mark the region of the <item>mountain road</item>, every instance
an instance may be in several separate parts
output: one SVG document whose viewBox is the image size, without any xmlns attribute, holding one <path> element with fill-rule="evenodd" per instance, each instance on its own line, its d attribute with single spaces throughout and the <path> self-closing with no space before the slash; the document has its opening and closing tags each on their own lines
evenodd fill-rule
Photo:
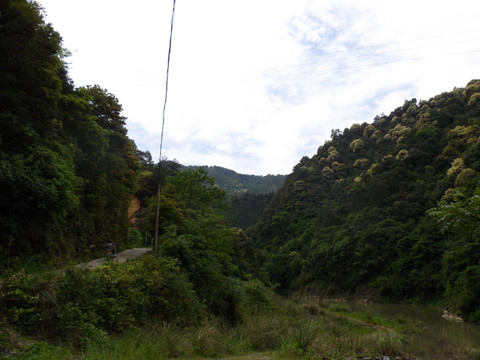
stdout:
<svg viewBox="0 0 480 360">
<path fill-rule="evenodd" d="M 151 248 L 134 248 L 130 249 L 127 249 L 119 253 L 117 253 L 117 257 L 114 261 L 121 263 L 123 263 L 131 259 L 137 258 L 145 254 L 146 254 L 152 250 Z M 76 266 L 82 267 L 86 267 L 92 269 L 93 269 L 103 264 L 106 258 L 98 258 L 100 259 L 95 259 L 87 263 L 83 263 Z"/>
</svg>

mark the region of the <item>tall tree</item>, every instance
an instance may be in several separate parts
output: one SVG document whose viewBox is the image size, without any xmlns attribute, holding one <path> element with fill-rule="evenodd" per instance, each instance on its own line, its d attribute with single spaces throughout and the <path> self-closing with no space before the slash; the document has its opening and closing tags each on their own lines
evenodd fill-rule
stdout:
<svg viewBox="0 0 480 360">
<path fill-rule="evenodd" d="M 0 14 L 0 122 L 0 224 L 0 250 L 11 257 L 19 255 L 27 256 L 44 252 L 48 255 L 60 254 L 67 255 L 82 251 L 90 244 L 110 241 L 125 242 L 127 235 L 127 211 L 131 195 L 136 191 L 138 162 L 133 142 L 126 136 L 125 119 L 121 114 L 122 108 L 114 96 L 98 86 L 76 88 L 68 75 L 68 70 L 62 59 L 69 53 L 63 49 L 60 35 L 44 22 L 43 11 L 36 1 L 10 0 L 1 3 Z"/>
<path fill-rule="evenodd" d="M 72 148 L 65 144 L 59 139 L 58 134 L 61 129 L 61 123 L 58 119 L 57 104 L 61 96 L 62 84 L 62 74 L 66 73 L 62 60 L 65 52 L 62 48 L 60 35 L 49 25 L 44 23 L 41 9 L 36 2 L 21 0 L 3 1 L 0 16 L 0 107 L 0 186 L 2 190 L 0 194 L 0 246 L 3 251 L 14 254 L 22 250 L 31 252 L 46 249 L 53 251 L 62 251 L 61 238 L 66 212 L 75 207 L 79 201 L 76 191 L 80 181 L 74 172 Z"/>
</svg>

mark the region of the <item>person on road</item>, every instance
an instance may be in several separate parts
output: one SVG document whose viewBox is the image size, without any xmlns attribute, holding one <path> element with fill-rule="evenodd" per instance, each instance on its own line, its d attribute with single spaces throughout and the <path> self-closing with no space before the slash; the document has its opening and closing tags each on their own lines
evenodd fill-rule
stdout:
<svg viewBox="0 0 480 360">
<path fill-rule="evenodd" d="M 116 258 L 116 249 L 114 244 L 109 242 L 110 243 L 106 243 L 105 247 L 106 249 L 107 257 L 111 258 L 112 259 Z"/>
</svg>

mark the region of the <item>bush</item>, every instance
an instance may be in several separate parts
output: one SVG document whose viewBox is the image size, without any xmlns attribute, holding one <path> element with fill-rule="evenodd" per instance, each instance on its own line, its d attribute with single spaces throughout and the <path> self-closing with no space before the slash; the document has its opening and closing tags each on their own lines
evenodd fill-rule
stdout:
<svg viewBox="0 0 480 360">
<path fill-rule="evenodd" d="M 480 360 L 480 348 L 478 349 L 472 349 L 468 354 L 468 359 L 476 360 Z"/>
<path fill-rule="evenodd" d="M 325 310 L 320 308 L 316 303 L 305 303 L 300 305 L 301 309 L 313 316 L 319 315 L 323 315 L 325 314 Z"/>
<path fill-rule="evenodd" d="M 378 336 L 376 340 L 376 344 L 375 348 L 378 353 L 393 356 L 403 356 L 403 351 L 404 345 L 408 344 L 410 340 L 407 336 L 391 333 L 387 330 L 385 330 L 385 333 Z"/>
<path fill-rule="evenodd" d="M 6 278 L 1 286 L 0 297 L 0 310 L 5 316 L 8 323 L 24 333 L 42 333 L 60 337 L 77 345 L 84 345 L 93 339 L 98 342 L 106 335 L 105 331 L 118 333 L 152 318 L 162 321 L 176 321 L 184 325 L 197 324 L 205 313 L 205 307 L 199 300 L 191 284 L 173 260 L 160 260 L 150 256 L 146 256 L 141 259 L 123 264 L 111 263 L 92 270 L 77 268 L 71 269 L 63 275 L 59 273 L 50 274 L 34 279 L 21 272 Z"/>
<path fill-rule="evenodd" d="M 258 279 L 251 279 L 240 284 L 241 293 L 239 295 L 239 307 L 240 317 L 248 315 L 252 313 L 264 313 L 270 311 L 275 308 L 274 297 L 273 291 L 269 289 Z"/>
<path fill-rule="evenodd" d="M 31 344 L 23 351 L 15 356 L 14 358 L 18 360 L 48 360 L 61 359 L 65 360 L 70 359 L 74 359 L 76 358 L 65 349 L 60 347 L 54 346 L 44 342 L 36 341 Z"/>
<path fill-rule="evenodd" d="M 313 345 L 318 339 L 320 335 L 321 331 L 319 324 L 311 321 L 302 321 L 295 326 L 290 332 L 289 341 L 292 347 L 303 355 L 305 355 L 311 350 Z"/>
<path fill-rule="evenodd" d="M 136 229 L 132 227 L 129 227 L 128 229 L 127 242 L 128 244 L 133 245 L 142 245 L 144 244 L 144 240 L 141 233 Z"/>
<path fill-rule="evenodd" d="M 157 260 L 152 256 L 145 256 L 141 260 L 120 264 L 112 263 L 93 270 L 80 270 L 76 269 L 67 273 L 62 290 L 62 296 L 63 307 L 68 310 L 67 315 L 69 324 L 86 321 L 109 331 L 120 332 L 137 323 L 153 317 L 163 321 L 172 321 L 180 318 L 185 325 L 198 322 L 203 313 L 203 308 L 189 282 L 174 261 Z M 76 319 L 72 319 L 72 314 L 81 313 Z"/>
<path fill-rule="evenodd" d="M 478 310 L 470 314 L 469 319 L 470 322 L 480 324 L 480 310 Z"/>
<path fill-rule="evenodd" d="M 1 287 L 0 296 L 0 309 L 2 314 L 4 314 L 8 323 L 15 326 L 19 330 L 26 333 L 32 333 L 39 330 L 40 320 L 41 316 L 40 311 L 40 303 L 39 296 L 31 285 L 31 278 L 21 271 L 4 279 Z"/>
<path fill-rule="evenodd" d="M 159 346 L 162 351 L 166 356 L 168 358 L 177 358 L 181 356 L 190 351 L 191 344 L 188 340 L 183 334 L 180 327 L 173 323 L 163 323 L 161 328 L 158 334 L 159 336 Z"/>
</svg>

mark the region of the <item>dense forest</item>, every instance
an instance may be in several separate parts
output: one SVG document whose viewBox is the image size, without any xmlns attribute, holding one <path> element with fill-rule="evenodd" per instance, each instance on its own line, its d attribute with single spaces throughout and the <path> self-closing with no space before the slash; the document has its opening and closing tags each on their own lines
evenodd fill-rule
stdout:
<svg viewBox="0 0 480 360">
<path fill-rule="evenodd" d="M 478 226 L 480 199 L 480 81 L 474 80 L 465 86 L 427 100 L 409 100 L 389 115 L 376 116 L 372 123 L 355 124 L 342 131 L 333 129 L 331 137 L 314 156 L 302 158 L 291 174 L 261 177 L 240 174 L 220 167 L 185 167 L 174 161 L 153 162 L 149 152 L 140 150 L 127 135 L 126 121 L 117 98 L 99 85 L 77 87 L 69 76 L 61 37 L 44 19 L 44 10 L 34 1 L 12 0 L 0 2 L 0 220 L 0 356 L 21 353 L 23 336 L 57 342 L 52 351 L 86 351 L 95 344 L 95 351 L 115 353 L 109 345 L 129 331 L 136 331 L 134 349 L 148 333 L 160 334 L 192 332 L 191 354 L 213 356 L 218 352 L 229 353 L 227 344 L 241 344 L 245 352 L 284 348 L 288 356 L 312 358 L 314 338 L 319 359 L 345 348 L 340 334 L 350 333 L 350 354 L 360 353 L 355 323 L 338 318 L 345 307 L 307 304 L 302 308 L 281 302 L 272 289 L 287 295 L 345 296 L 386 300 L 442 301 L 471 322 L 480 322 L 480 231 Z M 144 235 L 155 233 L 157 192 L 159 186 L 159 239 L 157 253 L 123 264 L 111 261 L 93 270 L 75 265 L 98 255 L 106 242 L 116 243 L 119 248 L 144 245 Z M 362 353 L 386 354 L 381 335 L 366 334 L 372 350 L 362 344 Z M 162 358 L 179 356 L 188 350 L 172 340 Z M 213 344 L 206 341 L 228 333 L 232 338 Z M 304 318 L 321 319 L 320 325 Z M 320 337 L 329 341 L 318 346 Z"/>
<path fill-rule="evenodd" d="M 440 94 L 428 100 L 409 100 L 388 115 L 377 116 L 372 123 L 354 124 L 349 128 L 332 130 L 331 138 L 311 158 L 304 156 L 269 205 L 263 218 L 250 233 L 256 246 L 269 254 L 264 265 L 272 280 L 280 285 L 282 290 L 325 295 L 346 294 L 362 297 L 379 296 L 398 300 L 415 298 L 424 300 L 445 297 L 455 309 L 471 320 L 480 321 L 480 242 L 478 220 L 480 165 L 480 81 L 473 80 L 464 87 Z"/>
<path fill-rule="evenodd" d="M 99 86 L 76 87 L 68 76 L 68 70 L 64 59 L 69 53 L 61 46 L 61 37 L 49 24 L 45 24 L 38 3 L 24 1 L 3 1 L 0 10 L 0 160 L 0 250 L 3 255 L 0 261 L 7 264 L 17 257 L 40 255 L 44 258 L 77 256 L 89 248 L 110 241 L 122 244 L 127 243 L 128 225 L 127 212 L 131 195 L 136 191 L 139 162 L 135 154 L 135 144 L 128 138 L 121 106 L 115 96 Z"/>
<path fill-rule="evenodd" d="M 240 174 L 232 170 L 217 166 L 203 166 L 209 175 L 214 178 L 217 186 L 221 189 L 225 190 L 229 199 L 230 205 L 227 210 L 225 215 L 230 224 L 237 227 L 245 229 L 255 224 L 261 219 L 263 212 L 274 196 L 274 192 L 278 190 L 284 183 L 286 175 L 268 175 L 264 176 Z M 190 166 L 184 168 L 197 169 L 200 167 Z"/>
<path fill-rule="evenodd" d="M 98 86 L 76 87 L 68 75 L 68 69 L 64 60 L 68 53 L 62 48 L 60 35 L 44 22 L 42 10 L 36 2 L 17 0 L 4 3 L 1 12 L 1 46 L 0 53 L 2 86 L 0 96 L 1 107 L 0 138 L 0 199 L 2 204 L 0 216 L 2 263 L 2 268 L 17 268 L 24 260 L 64 264 L 66 260 L 78 258 L 111 241 L 120 247 L 141 243 L 138 230 L 154 232 L 155 220 L 155 200 L 159 180 L 162 188 L 160 202 L 160 253 L 181 263 L 191 282 L 197 284 L 197 297 L 210 296 L 208 302 L 212 311 L 226 313 L 226 295 L 217 293 L 235 288 L 225 283 L 222 289 L 223 278 L 243 278 L 243 269 L 232 263 L 233 239 L 238 238 L 241 243 L 245 242 L 241 230 L 228 227 L 223 215 L 228 206 L 226 195 L 203 168 L 180 171 L 180 165 L 174 161 L 164 161 L 155 167 L 149 153 L 137 149 L 133 141 L 128 138 L 121 106 L 115 96 Z M 129 227 L 128 209 L 135 195 L 144 206 L 141 226 L 136 229 Z"/>
<path fill-rule="evenodd" d="M 11 327 L 23 333 L 64 341 L 77 347 L 85 340 L 116 333 L 154 321 L 171 321 L 185 326 L 198 324 L 207 316 L 215 316 L 233 324 L 246 314 L 242 310 L 251 302 L 258 305 L 263 301 L 264 284 L 252 277 L 259 267 L 250 253 L 252 248 L 244 232 L 227 224 L 224 215 L 229 203 L 225 193 L 203 168 L 180 171 L 180 165 L 172 160 L 154 165 L 148 152 L 140 151 L 128 137 L 121 106 L 115 96 L 99 86 L 76 87 L 69 77 L 61 37 L 44 19 L 43 11 L 35 1 L 12 0 L 2 3 L 0 10 L 0 183 L 0 244 L 2 277 L 0 281 L 0 351 L 11 346 Z M 120 248 L 143 243 L 139 230 L 154 232 L 157 184 L 161 185 L 158 253 L 126 266 L 114 263 L 92 270 L 67 265 L 96 256 L 105 243 L 114 242 Z M 136 197 L 143 206 L 140 225 L 136 229 L 129 226 L 129 206 Z M 24 269 L 33 264 L 46 266 L 46 273 Z"/>
<path fill-rule="evenodd" d="M 208 173 L 211 177 L 215 178 L 216 183 L 220 188 L 224 190 L 229 194 L 233 194 L 237 195 L 247 193 L 247 192 L 255 194 L 265 194 L 274 192 L 282 186 L 286 177 L 285 175 L 265 175 L 267 176 L 254 175 L 240 174 L 232 170 L 217 166 L 202 166 Z M 200 167 L 194 166 L 190 166 L 186 168 L 197 169 Z"/>
</svg>

